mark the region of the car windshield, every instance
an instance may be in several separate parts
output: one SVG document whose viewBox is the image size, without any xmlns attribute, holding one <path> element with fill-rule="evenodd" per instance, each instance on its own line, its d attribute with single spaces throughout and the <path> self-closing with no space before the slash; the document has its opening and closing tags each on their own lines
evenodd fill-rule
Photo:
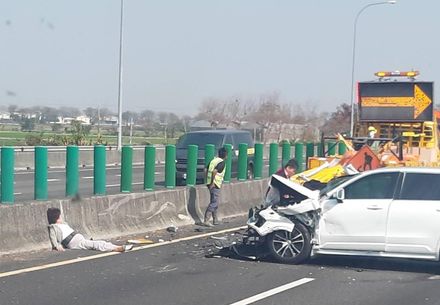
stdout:
<svg viewBox="0 0 440 305">
<path fill-rule="evenodd" d="M 177 148 L 187 148 L 188 145 L 198 145 L 199 149 L 204 149 L 206 144 L 212 144 L 217 148 L 221 147 L 223 138 L 223 134 L 207 133 L 190 133 L 185 135 L 180 138 L 177 144 Z"/>
<path fill-rule="evenodd" d="M 343 176 L 335 178 L 327 183 L 327 184 L 324 188 L 320 190 L 320 197 L 321 197 L 330 191 L 343 183 L 348 180 L 356 176 L 357 176 L 357 174 L 355 175 L 351 175 Z"/>
</svg>

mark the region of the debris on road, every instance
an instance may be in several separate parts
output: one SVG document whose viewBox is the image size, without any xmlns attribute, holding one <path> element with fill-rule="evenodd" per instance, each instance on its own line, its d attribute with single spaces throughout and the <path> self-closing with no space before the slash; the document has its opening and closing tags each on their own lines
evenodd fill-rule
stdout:
<svg viewBox="0 0 440 305">
<path fill-rule="evenodd" d="M 142 239 L 131 239 L 127 241 L 127 243 L 132 244 L 151 244 L 155 243 L 151 240 L 147 239 L 140 238 Z"/>
<path fill-rule="evenodd" d="M 178 227 L 173 225 L 171 226 L 166 229 L 168 232 L 175 233 L 178 231 Z"/>
</svg>

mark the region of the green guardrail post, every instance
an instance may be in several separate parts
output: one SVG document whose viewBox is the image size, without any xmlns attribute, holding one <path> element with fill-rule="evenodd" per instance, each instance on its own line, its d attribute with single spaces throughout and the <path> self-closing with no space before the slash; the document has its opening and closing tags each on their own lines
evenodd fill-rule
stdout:
<svg viewBox="0 0 440 305">
<path fill-rule="evenodd" d="M 196 145 L 188 145 L 187 152 L 187 174 L 186 185 L 188 186 L 192 186 L 196 185 L 197 168 L 198 152 L 198 146 Z"/>
<path fill-rule="evenodd" d="M 256 179 L 257 180 L 262 178 L 263 164 L 263 150 L 264 145 L 261 143 L 255 143 L 254 148 L 255 151 L 254 156 L 254 179 Z"/>
<path fill-rule="evenodd" d="M 47 166 L 48 168 L 48 162 L 47 147 L 39 146 L 34 147 L 34 164 L 35 168 L 34 175 L 34 200 L 48 200 L 48 171 Z"/>
<path fill-rule="evenodd" d="M 102 145 L 95 145 L 94 148 L 94 195 L 106 195 L 106 147 Z"/>
<path fill-rule="evenodd" d="M 232 150 L 232 145 L 230 144 L 225 144 L 224 146 L 227 152 L 227 158 L 225 162 L 226 162 L 226 171 L 225 173 L 223 182 L 225 183 L 229 183 L 231 180 L 231 173 L 233 153 Z"/>
<path fill-rule="evenodd" d="M 239 181 L 245 181 L 247 178 L 247 160 L 248 156 L 247 153 L 248 145 L 245 143 L 240 143 L 239 146 L 238 166 L 238 177 L 237 177 Z"/>
<path fill-rule="evenodd" d="M 133 149 L 131 146 L 127 145 L 122 147 L 121 160 L 121 167 L 120 188 L 120 192 L 122 192 L 127 193 L 132 192 L 132 165 L 133 153 Z"/>
<path fill-rule="evenodd" d="M 144 160 L 144 190 L 150 191 L 154 190 L 155 184 L 155 147 L 151 145 L 145 147 Z"/>
<path fill-rule="evenodd" d="M 207 169 L 209 165 L 210 162 L 214 159 L 215 155 L 215 146 L 212 144 L 206 144 L 205 147 L 205 153 L 204 157 L 205 163 L 205 169 Z M 206 180 L 206 177 L 205 178 Z M 206 181 L 205 182 L 206 184 Z"/>
<path fill-rule="evenodd" d="M 73 197 L 78 194 L 79 182 L 79 150 L 78 146 L 71 145 L 67 146 L 66 153 L 66 193 L 65 193 L 67 197 Z"/>
<path fill-rule="evenodd" d="M 314 156 L 314 148 L 315 146 L 313 142 L 308 142 L 306 145 L 306 166 L 307 170 L 309 166 L 308 162 L 309 158 Z"/>
<path fill-rule="evenodd" d="M 2 147 L 1 150 L 1 203 L 11 204 L 14 203 L 14 147 Z"/>
<path fill-rule="evenodd" d="M 324 157 L 324 155 L 325 147 L 323 142 L 319 142 L 318 144 L 317 142 L 317 156 L 320 157 Z"/>
<path fill-rule="evenodd" d="M 269 157 L 269 177 L 273 174 L 278 170 L 278 144 L 276 143 L 272 143 L 270 144 Z"/>
<path fill-rule="evenodd" d="M 215 146 L 211 144 L 206 144 L 205 147 L 205 166 L 206 168 L 215 156 Z"/>
<path fill-rule="evenodd" d="M 295 143 L 295 158 L 297 162 L 298 166 L 296 172 L 299 173 L 303 171 L 304 171 L 304 165 L 303 167 L 304 159 L 304 144 L 302 143 Z"/>
<path fill-rule="evenodd" d="M 327 146 L 328 156 L 332 156 L 336 155 L 336 143 L 331 141 L 327 143 Z"/>
<path fill-rule="evenodd" d="M 347 147 L 344 142 L 340 141 L 338 145 L 338 154 L 340 155 L 344 155 L 347 150 Z"/>
<path fill-rule="evenodd" d="M 165 150 L 165 187 L 170 189 L 175 188 L 176 180 L 176 147 L 173 145 L 166 145 Z"/>
<path fill-rule="evenodd" d="M 282 158 L 281 167 L 284 167 L 287 162 L 291 159 L 291 147 L 290 143 L 286 142 L 285 141 L 282 145 Z"/>
</svg>

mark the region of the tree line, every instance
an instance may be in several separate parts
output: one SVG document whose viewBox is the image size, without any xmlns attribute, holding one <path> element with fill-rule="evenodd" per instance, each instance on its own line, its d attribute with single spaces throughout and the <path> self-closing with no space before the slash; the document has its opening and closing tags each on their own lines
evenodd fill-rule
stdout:
<svg viewBox="0 0 440 305">
<path fill-rule="evenodd" d="M 296 104 L 283 101 L 278 93 L 272 92 L 253 97 L 206 98 L 199 106 L 195 115 L 180 115 L 170 112 L 146 110 L 140 111 L 124 111 L 122 115 L 124 134 L 127 135 L 134 131 L 148 137 L 156 137 L 175 138 L 190 130 L 192 122 L 204 120 L 213 128 L 243 128 L 250 123 L 267 132 L 279 132 L 290 124 L 303 125 L 305 131 L 300 140 L 309 140 L 313 138 L 312 130 L 324 131 L 329 134 L 348 132 L 350 127 L 350 104 L 342 103 L 332 112 L 322 111 L 317 104 L 309 103 Z M 15 105 L 9 105 L 7 109 L 13 122 L 20 124 L 22 131 L 33 131 L 37 125 L 51 126 L 52 131 L 57 132 L 88 134 L 98 129 L 98 133 L 105 130 L 109 134 L 117 134 L 116 126 L 104 126 L 103 122 L 105 118 L 118 116 L 115 112 L 107 108 L 89 107 L 82 109 L 64 106 L 57 108 L 44 106 L 22 107 Z M 75 118 L 83 114 L 90 119 L 90 127 L 82 126 L 76 122 L 72 122 L 71 126 L 64 126 L 54 123 L 58 121 L 58 117 L 66 117 Z"/>
</svg>

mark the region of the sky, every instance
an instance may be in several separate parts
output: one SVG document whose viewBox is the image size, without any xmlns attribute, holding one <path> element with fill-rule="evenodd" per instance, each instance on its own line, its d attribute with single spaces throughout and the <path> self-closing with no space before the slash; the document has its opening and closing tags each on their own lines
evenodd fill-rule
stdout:
<svg viewBox="0 0 440 305">
<path fill-rule="evenodd" d="M 350 103 L 353 35 L 354 18 L 362 7 L 375 1 L 353 0 L 308 0 L 124 0 L 122 110 L 139 111 L 147 109 L 194 115 L 202 101 L 211 98 L 227 99 L 234 98 L 245 100 L 274 92 L 279 93 L 283 103 L 313 105 L 324 111 L 331 111 L 344 102 Z M 120 10 L 121 0 L 0 0 L 0 105 L 16 104 L 20 107 L 39 105 L 54 107 L 73 106 L 81 109 L 100 106 L 117 111 Z M 420 70 L 419 80 L 435 81 L 434 91 L 439 90 L 440 52 L 440 17 L 440 0 L 398 0 L 395 5 L 387 4 L 370 7 L 363 12 L 358 21 L 355 72 L 355 81 L 374 80 L 374 72 L 382 70 Z"/>
</svg>

